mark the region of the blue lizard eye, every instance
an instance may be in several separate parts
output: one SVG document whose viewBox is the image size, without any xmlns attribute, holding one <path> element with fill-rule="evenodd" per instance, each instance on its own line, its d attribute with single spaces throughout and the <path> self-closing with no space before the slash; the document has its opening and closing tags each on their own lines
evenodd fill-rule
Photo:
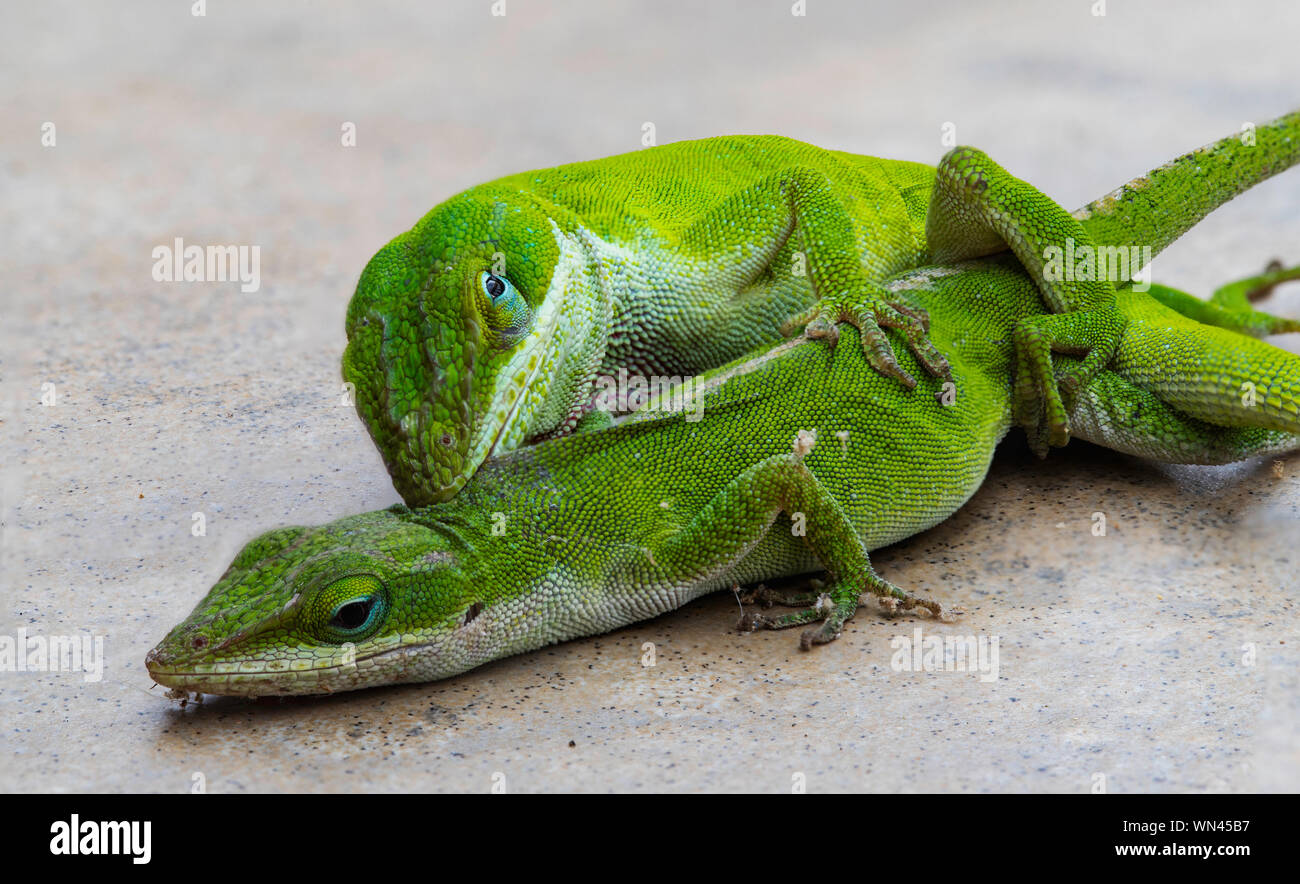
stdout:
<svg viewBox="0 0 1300 884">
<path fill-rule="evenodd" d="M 488 324 L 497 330 L 500 336 L 500 342 L 504 347 L 512 344 L 527 332 L 532 318 L 532 313 L 526 301 L 516 288 L 504 277 L 486 271 L 480 274 L 480 285 L 490 304 L 492 313 Z"/>
<path fill-rule="evenodd" d="M 492 299 L 496 299 L 506 292 L 508 288 L 512 288 L 507 281 L 490 273 L 484 273 L 482 283 L 485 291 Z"/>
<path fill-rule="evenodd" d="M 523 301 L 522 297 L 514 286 L 506 278 L 494 274 L 489 271 L 484 271 L 480 277 L 480 284 L 484 292 L 497 308 L 514 303 Z"/>
</svg>

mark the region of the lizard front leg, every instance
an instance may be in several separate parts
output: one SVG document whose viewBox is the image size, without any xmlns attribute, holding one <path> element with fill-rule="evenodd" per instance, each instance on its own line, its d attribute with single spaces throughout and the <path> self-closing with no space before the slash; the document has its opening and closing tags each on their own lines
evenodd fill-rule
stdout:
<svg viewBox="0 0 1300 884">
<path fill-rule="evenodd" d="M 889 293 L 878 281 L 916 261 L 922 244 L 909 226 L 909 214 L 895 191 L 862 183 L 869 192 L 860 196 L 873 198 L 882 208 L 870 217 L 856 218 L 823 171 L 796 166 L 766 178 L 723 202 L 698 220 L 682 237 L 683 252 L 714 269 L 725 267 L 734 275 L 727 283 L 740 289 L 764 273 L 806 275 L 816 301 L 811 308 L 784 322 L 781 331 L 788 335 L 807 325 L 813 336 L 834 337 L 834 324 L 846 320 L 859 329 L 861 344 L 871 368 L 911 389 L 917 382 L 898 362 L 883 328 L 897 329 L 904 335 L 913 354 L 929 374 L 951 379 L 948 362 L 929 341 L 927 318 Z M 743 254 L 722 253 L 716 243 L 734 243 L 738 228 L 747 232 Z M 798 272 L 791 266 L 778 266 L 782 259 L 794 259 L 796 245 L 801 253 Z"/>
<path fill-rule="evenodd" d="M 940 617 L 946 612 L 938 602 L 917 598 L 875 574 L 862 540 L 836 500 L 802 461 L 814 442 L 813 433 L 800 432 L 791 454 L 772 456 L 748 468 L 721 490 L 683 529 L 672 534 L 649 551 L 659 583 L 697 579 L 734 565 L 764 537 L 780 513 L 800 514 L 807 531 L 803 538 L 831 576 L 831 581 L 815 603 L 807 609 L 776 618 L 753 615 L 747 626 L 773 628 L 815 624 L 801 635 L 802 648 L 834 640 L 856 610 L 861 594 L 870 593 L 890 600 L 899 609 L 921 607 Z"/>
<path fill-rule="evenodd" d="M 941 263 L 977 258 L 1010 248 L 1032 278 L 1051 313 L 1023 319 L 1015 329 L 1016 371 L 1014 390 L 1014 416 L 1039 454 L 1045 456 L 1048 446 L 1064 446 L 1069 440 L 1068 412 L 1074 394 L 1108 363 L 1124 331 L 1124 320 L 1116 308 L 1114 282 L 1105 279 L 1075 278 L 1074 269 L 1059 274 L 1061 256 L 1096 248 L 1080 222 L 1042 192 L 1006 172 L 983 153 L 967 146 L 949 151 L 938 167 L 925 231 L 932 258 Z M 1051 360 L 1054 351 L 1084 357 L 1065 383 L 1058 383 Z"/>
<path fill-rule="evenodd" d="M 929 374 L 951 380 L 950 365 L 928 339 L 928 317 L 900 302 L 867 275 L 860 255 L 853 220 L 824 174 L 805 170 L 794 170 L 781 179 L 782 192 L 796 218 L 808 260 L 808 271 L 817 301 L 811 309 L 787 322 L 786 332 L 805 326 L 812 335 L 838 339 L 833 326 L 846 320 L 859 330 L 861 344 L 870 365 L 881 374 L 895 378 L 911 390 L 917 382 L 898 364 L 883 328 L 898 329 L 905 337 L 911 351 Z"/>
</svg>

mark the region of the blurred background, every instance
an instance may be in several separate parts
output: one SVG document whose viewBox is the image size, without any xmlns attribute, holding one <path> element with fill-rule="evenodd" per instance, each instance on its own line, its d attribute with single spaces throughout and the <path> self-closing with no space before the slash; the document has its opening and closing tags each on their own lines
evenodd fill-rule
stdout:
<svg viewBox="0 0 1300 884">
<path fill-rule="evenodd" d="M 945 126 L 1072 209 L 1182 152 L 1300 105 L 1300 4 L 1247 2 L 935 3 L 449 0 L 440 3 L 174 2 L 6 4 L 0 12 L 0 215 L 3 520 L 0 628 L 106 635 L 108 666 L 100 683 L 61 673 L 0 673 L 0 710 L 12 759 L 0 772 L 4 790 L 187 790 L 197 769 L 215 791 L 360 788 L 486 790 L 491 772 L 504 769 L 520 790 L 789 789 L 791 770 L 808 770 L 811 789 L 1088 790 L 1102 770 L 1118 790 L 1228 790 L 1300 786 L 1293 736 L 1300 719 L 1293 562 L 1298 491 L 1267 464 L 1217 471 L 1162 470 L 1077 445 L 1044 468 L 1015 446 L 962 516 L 876 559 L 890 579 L 967 605 L 966 629 L 1000 631 L 1004 658 L 1000 683 L 889 672 L 887 637 L 899 628 L 860 617 L 853 635 L 817 655 L 797 655 L 790 635 L 733 635 L 734 599 L 716 597 L 649 624 L 497 664 L 451 682 L 283 704 L 217 703 L 181 710 L 150 688 L 142 656 L 202 595 L 248 538 L 278 524 L 319 522 L 397 502 L 380 460 L 339 389 L 344 310 L 361 267 L 378 248 L 452 193 L 502 174 L 639 149 L 648 123 L 659 143 L 727 133 L 776 133 L 846 151 L 937 163 Z M 1222 209 L 1155 262 L 1155 278 L 1203 294 L 1278 257 L 1300 261 L 1300 173 L 1291 172 Z M 174 242 L 260 246 L 262 286 L 154 281 L 152 251 Z M 1113 543 L 1090 545 L 1088 514 L 1101 507 L 1115 514 Z M 1250 671 L 1236 664 L 1246 641 L 1271 649 Z M 661 644 L 657 671 L 637 666 L 641 641 Z M 1300 298 L 1284 292 L 1271 309 L 1300 314 Z"/>
</svg>

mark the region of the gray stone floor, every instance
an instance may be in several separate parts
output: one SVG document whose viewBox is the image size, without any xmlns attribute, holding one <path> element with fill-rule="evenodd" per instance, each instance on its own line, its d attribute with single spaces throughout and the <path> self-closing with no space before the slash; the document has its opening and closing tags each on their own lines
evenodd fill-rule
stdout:
<svg viewBox="0 0 1300 884">
<path fill-rule="evenodd" d="M 182 709 L 151 687 L 142 658 L 256 532 L 284 523 L 317 523 L 397 501 L 353 410 L 338 405 L 343 312 L 360 268 L 377 248 L 450 193 L 503 173 L 636 149 L 647 121 L 662 142 L 732 132 L 775 132 L 843 150 L 936 162 L 944 123 L 1067 205 L 1077 205 L 1185 150 L 1300 104 L 1300 7 L 1259 3 L 1110 3 L 1103 18 L 1083 4 L 856 4 L 809 0 L 807 17 L 791 17 L 788 2 L 509 3 L 505 19 L 477 1 L 439 4 L 211 3 L 201 19 L 184 3 L 7 5 L 0 15 L 0 177 L 4 522 L 0 630 L 104 635 L 107 666 L 100 682 L 65 673 L 0 673 L 1 789 L 186 791 L 200 772 L 209 790 L 488 790 L 499 773 L 510 790 L 789 790 L 796 773 L 817 790 L 1090 791 L 1102 776 L 1109 791 L 1300 790 L 1300 636 L 1296 631 L 1300 457 L 1214 469 L 1160 467 L 1077 443 L 1042 464 L 1010 440 L 981 492 L 951 521 L 875 556 L 890 579 L 967 608 L 952 626 L 860 615 L 838 644 L 801 655 L 791 634 L 734 634 L 735 600 L 723 593 L 651 622 L 498 663 L 448 682 L 285 702 L 214 701 Z M 1300 261 L 1300 173 L 1292 172 L 1224 208 L 1156 262 L 1157 279 L 1203 293 L 1278 256 Z M 260 245 L 262 285 L 154 282 L 151 249 L 175 239 Z M 892 671 L 890 639 L 920 625 L 929 632 L 997 636 L 1001 677 Z M 1300 316 L 1300 292 L 1281 291 L 1272 308 Z M 639 665 L 645 641 L 658 645 L 657 667 Z M 1091 535 L 1093 512 L 1108 514 L 1108 536 Z M 356 148 L 340 146 L 340 127 L 356 124 Z M 193 512 L 206 515 L 206 535 L 191 535 Z M 43 123 L 55 124 L 56 145 L 41 145 Z"/>
</svg>

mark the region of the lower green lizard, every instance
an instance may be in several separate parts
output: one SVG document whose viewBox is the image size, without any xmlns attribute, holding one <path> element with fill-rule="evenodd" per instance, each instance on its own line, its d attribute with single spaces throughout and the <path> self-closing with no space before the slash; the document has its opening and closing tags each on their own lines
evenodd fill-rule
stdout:
<svg viewBox="0 0 1300 884">
<path fill-rule="evenodd" d="M 176 690 L 243 695 L 315 693 L 447 677 L 497 658 L 649 618 L 711 591 L 826 567 L 832 578 L 824 591 L 785 598 L 795 609 L 782 616 L 750 615 L 752 627 L 805 626 L 804 647 L 836 638 L 866 592 L 901 610 L 918 607 L 943 616 L 939 603 L 916 598 L 873 572 L 867 551 L 935 525 L 959 508 L 981 484 L 996 445 L 1013 424 L 1012 329 L 1043 311 L 1038 289 L 1017 259 L 1005 257 L 907 271 L 882 282 L 891 299 L 930 317 L 929 335 L 949 358 L 956 398 L 909 353 L 898 353 L 900 366 L 922 378 L 914 392 L 872 369 L 860 347 L 800 338 L 706 375 L 704 420 L 642 410 L 606 428 L 547 441 L 487 462 L 452 500 L 416 510 L 400 506 L 319 526 L 276 529 L 250 542 L 195 610 L 148 655 L 153 680 Z M 1203 325 L 1125 286 L 1116 301 L 1126 327 L 1110 369 L 1098 372 L 1079 392 L 1071 417 L 1077 435 L 1150 457 L 1183 462 L 1219 462 L 1300 447 L 1300 357 L 1226 328 Z M 1260 391 L 1252 406 L 1240 395 L 1243 383 Z M 1220 307 L 1224 324 L 1245 322 L 1234 311 Z"/>
</svg>

